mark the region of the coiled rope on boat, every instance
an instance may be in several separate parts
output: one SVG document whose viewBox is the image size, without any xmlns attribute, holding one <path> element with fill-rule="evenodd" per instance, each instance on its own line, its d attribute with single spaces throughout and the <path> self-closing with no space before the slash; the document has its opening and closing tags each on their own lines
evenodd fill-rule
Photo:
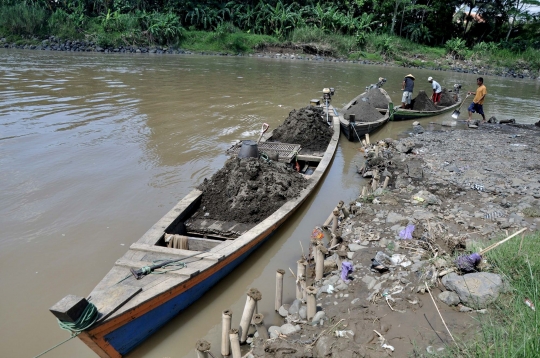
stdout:
<svg viewBox="0 0 540 358">
<path fill-rule="evenodd" d="M 89 328 L 96 322 L 99 316 L 98 311 L 95 305 L 89 302 L 78 319 L 74 322 L 70 322 L 64 321 L 57 319 L 61 329 L 71 332 L 71 336 L 67 339 L 50 348 L 34 357 L 37 358 L 49 352 L 72 339 L 78 336 L 80 333 Z"/>
</svg>

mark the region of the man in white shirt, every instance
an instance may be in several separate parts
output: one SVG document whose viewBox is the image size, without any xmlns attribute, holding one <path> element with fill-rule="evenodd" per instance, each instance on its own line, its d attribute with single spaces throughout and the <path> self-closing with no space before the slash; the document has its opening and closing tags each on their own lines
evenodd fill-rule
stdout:
<svg viewBox="0 0 540 358">
<path fill-rule="evenodd" d="M 430 77 L 428 78 L 428 82 L 432 84 L 433 91 L 432 98 L 433 103 L 436 105 L 440 102 L 442 89 L 439 83 L 432 79 L 434 78 Z"/>
</svg>

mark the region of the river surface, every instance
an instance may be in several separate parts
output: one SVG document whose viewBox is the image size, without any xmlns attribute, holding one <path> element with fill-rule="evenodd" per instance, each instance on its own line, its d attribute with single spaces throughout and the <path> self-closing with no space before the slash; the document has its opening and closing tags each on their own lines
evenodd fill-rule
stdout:
<svg viewBox="0 0 540 358">
<path fill-rule="evenodd" d="M 86 296 L 131 244 L 194 187 L 221 167 L 226 159 L 225 151 L 235 139 L 255 139 L 263 121 L 275 129 L 291 111 L 307 105 L 310 99 L 320 97 L 322 87 L 336 87 L 333 104 L 339 108 L 382 75 L 388 79 L 385 87 L 396 104 L 401 101 L 401 80 L 411 70 L 417 79 L 415 90 L 431 90 L 426 78 L 431 75 L 444 86 L 451 87 L 457 82 L 470 91 L 476 88 L 474 75 L 377 66 L 240 57 L 115 55 L 1 50 L 0 55 L 0 288 L 0 355 L 6 357 L 31 357 L 70 336 L 60 329 L 47 309 L 68 293 Z M 259 307 L 267 325 L 281 322 L 273 311 L 275 272 L 278 268 L 286 269 L 284 302 L 294 299 L 294 279 L 287 268 L 294 268 L 301 253 L 300 241 L 307 249 L 311 230 L 322 223 L 339 200 L 350 201 L 357 196 L 363 183 L 355 172 L 362 161 L 358 146 L 342 137 L 336 156 L 323 183 L 293 217 L 266 243 L 194 305 L 174 319 L 132 353 L 131 357 L 196 357 L 193 348 L 198 339 L 210 340 L 214 354 L 219 352 L 221 310 L 233 309 L 233 326 L 238 324 L 248 289 L 256 286 L 264 295 Z M 532 123 L 538 120 L 540 82 L 486 77 L 488 92 L 485 107 L 487 117 L 514 118 L 519 122 Z M 92 351 L 75 338 L 52 352 L 45 357 L 95 357 Z M 396 136 L 410 130 L 410 122 L 390 123 L 374 135 L 374 139 Z M 451 118 L 447 116 L 422 120 L 423 125 Z M 466 119 L 465 105 L 460 118 Z"/>
</svg>

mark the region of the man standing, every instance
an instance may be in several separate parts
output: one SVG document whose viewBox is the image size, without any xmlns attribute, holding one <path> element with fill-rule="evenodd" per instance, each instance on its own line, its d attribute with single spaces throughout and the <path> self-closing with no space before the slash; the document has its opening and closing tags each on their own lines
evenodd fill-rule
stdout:
<svg viewBox="0 0 540 358">
<path fill-rule="evenodd" d="M 410 106 L 412 98 L 412 94 L 414 87 L 414 82 L 415 78 L 412 74 L 408 74 L 407 77 L 406 75 L 402 84 L 402 91 L 404 91 L 402 97 L 402 104 L 401 108 L 406 109 Z"/>
<path fill-rule="evenodd" d="M 435 105 L 439 105 L 438 104 L 440 101 L 442 89 L 439 83 L 432 79 L 434 78 L 430 77 L 428 78 L 428 82 L 432 84 L 433 92 L 432 96 L 432 100 Z"/>
<path fill-rule="evenodd" d="M 468 108 L 468 121 L 472 121 L 471 120 L 472 113 L 477 113 L 481 115 L 484 123 L 486 121 L 485 116 L 483 109 L 484 100 L 487 93 L 486 87 L 483 83 L 483 77 L 478 77 L 477 82 L 478 88 L 476 92 L 468 92 L 468 95 L 474 94 L 475 96 L 472 103 Z"/>
</svg>

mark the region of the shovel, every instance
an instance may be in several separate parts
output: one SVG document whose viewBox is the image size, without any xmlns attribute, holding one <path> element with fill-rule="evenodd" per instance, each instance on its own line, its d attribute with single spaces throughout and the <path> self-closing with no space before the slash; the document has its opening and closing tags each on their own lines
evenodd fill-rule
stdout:
<svg viewBox="0 0 540 358">
<path fill-rule="evenodd" d="M 452 118 L 457 119 L 458 119 L 458 118 L 460 114 L 460 110 L 463 105 L 465 101 L 469 96 L 468 94 L 462 102 L 458 109 L 453 112 L 452 114 Z"/>
<path fill-rule="evenodd" d="M 264 123 L 262 124 L 261 133 L 257 141 L 257 143 L 258 145 L 264 133 L 269 129 L 269 125 L 266 123 Z"/>
</svg>

